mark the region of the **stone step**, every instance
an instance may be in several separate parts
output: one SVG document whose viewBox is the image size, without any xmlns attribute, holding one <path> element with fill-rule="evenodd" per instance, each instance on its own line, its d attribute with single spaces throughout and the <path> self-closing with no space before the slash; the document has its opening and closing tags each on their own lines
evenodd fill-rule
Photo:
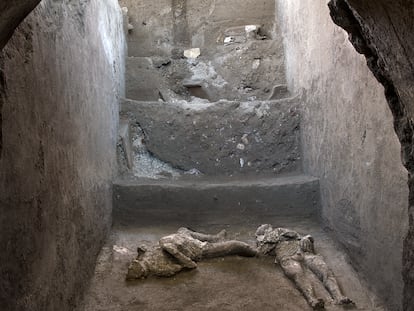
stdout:
<svg viewBox="0 0 414 311">
<path fill-rule="evenodd" d="M 198 177 L 176 180 L 142 180 L 120 181 L 114 183 L 114 221 L 116 225 L 125 226 L 139 226 L 148 225 L 175 224 L 179 226 L 196 227 L 200 225 L 244 225 L 266 223 L 271 223 L 281 217 L 296 217 L 302 219 L 317 219 L 320 204 L 319 195 L 319 180 L 313 177 L 303 175 L 291 176 L 254 179 L 233 180 L 205 179 Z"/>
</svg>

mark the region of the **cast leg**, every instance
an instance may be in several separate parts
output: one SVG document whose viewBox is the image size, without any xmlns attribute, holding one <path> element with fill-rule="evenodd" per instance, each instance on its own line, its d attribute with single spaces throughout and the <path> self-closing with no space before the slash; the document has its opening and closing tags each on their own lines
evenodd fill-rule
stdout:
<svg viewBox="0 0 414 311">
<path fill-rule="evenodd" d="M 310 306 L 315 310 L 324 310 L 324 303 L 323 299 L 317 298 L 314 293 L 313 287 L 311 281 L 307 277 L 301 263 L 295 260 L 291 259 L 286 259 L 281 262 L 282 271 L 283 270 L 285 275 L 294 282 L 296 286 L 304 296 Z"/>
<path fill-rule="evenodd" d="M 248 257 L 254 257 L 257 253 L 256 249 L 246 243 L 240 241 L 236 241 L 232 240 L 233 241 L 227 241 L 215 243 L 210 243 L 206 244 L 203 248 L 202 255 L 203 258 L 211 258 L 227 256 L 232 255 L 238 255 Z"/>
<path fill-rule="evenodd" d="M 305 254 L 305 265 L 319 278 L 334 300 L 338 304 L 353 304 L 352 300 L 342 294 L 342 292 L 339 287 L 336 279 L 332 271 L 325 262 L 322 256 L 313 254 Z"/>
</svg>

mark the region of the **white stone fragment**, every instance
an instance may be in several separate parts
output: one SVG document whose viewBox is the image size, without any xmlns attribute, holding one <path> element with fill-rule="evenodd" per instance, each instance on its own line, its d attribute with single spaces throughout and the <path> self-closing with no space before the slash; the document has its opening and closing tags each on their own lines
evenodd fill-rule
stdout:
<svg viewBox="0 0 414 311">
<path fill-rule="evenodd" d="M 194 168 L 193 168 L 189 170 L 184 173 L 184 174 L 189 175 L 194 175 L 199 176 L 197 175 L 202 175 L 202 174 L 198 169 Z"/>
<path fill-rule="evenodd" d="M 240 144 L 237 145 L 237 149 L 241 150 L 245 150 L 245 145 L 240 143 Z"/>
<path fill-rule="evenodd" d="M 254 59 L 253 63 L 252 64 L 252 69 L 254 70 L 258 69 L 261 63 L 261 60 L 259 59 Z"/>
<path fill-rule="evenodd" d="M 229 44 L 233 42 L 234 42 L 234 38 L 230 36 L 229 37 L 225 37 L 224 42 L 224 44 Z"/>
<path fill-rule="evenodd" d="M 255 32 L 257 32 L 259 28 L 259 26 L 257 25 L 246 25 L 245 28 L 246 33 Z"/>
<path fill-rule="evenodd" d="M 121 254 L 128 254 L 129 252 L 127 248 L 116 245 L 114 245 L 113 248 L 114 251 Z"/>
<path fill-rule="evenodd" d="M 240 167 L 243 168 L 245 163 L 244 159 L 242 158 L 240 158 Z"/>
<path fill-rule="evenodd" d="M 249 134 L 244 134 L 241 139 L 244 144 L 247 145 L 249 144 L 248 135 Z"/>
<path fill-rule="evenodd" d="M 184 57 L 191 59 L 195 59 L 199 57 L 201 55 L 201 51 L 200 48 L 193 48 L 184 51 Z"/>
<path fill-rule="evenodd" d="M 262 104 L 261 106 L 255 109 L 255 112 L 258 118 L 262 118 L 265 117 L 269 115 L 269 110 L 270 108 L 268 104 Z"/>
</svg>

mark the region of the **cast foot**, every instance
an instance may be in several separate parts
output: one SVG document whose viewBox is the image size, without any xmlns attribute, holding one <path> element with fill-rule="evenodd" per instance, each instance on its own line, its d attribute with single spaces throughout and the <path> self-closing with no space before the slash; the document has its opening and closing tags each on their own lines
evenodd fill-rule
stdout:
<svg viewBox="0 0 414 311">
<path fill-rule="evenodd" d="M 326 309 L 323 307 L 325 307 L 324 300 L 319 298 L 319 299 L 312 300 L 310 303 L 310 304 L 314 311 L 315 310 L 322 310 Z"/>
<path fill-rule="evenodd" d="M 344 296 L 345 297 L 341 297 L 341 298 L 336 300 L 335 304 L 340 305 L 346 305 L 351 306 L 356 304 L 349 298 Z"/>
</svg>

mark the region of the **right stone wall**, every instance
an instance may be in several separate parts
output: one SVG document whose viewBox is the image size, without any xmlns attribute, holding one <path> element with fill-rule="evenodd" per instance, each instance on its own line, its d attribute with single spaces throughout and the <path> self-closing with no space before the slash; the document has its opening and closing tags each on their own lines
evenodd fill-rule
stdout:
<svg viewBox="0 0 414 311">
<path fill-rule="evenodd" d="M 287 78 L 291 91 L 303 94 L 302 124 L 303 161 L 305 173 L 320 177 L 322 201 L 322 216 L 328 227 L 332 229 L 340 242 L 346 247 L 355 266 L 365 277 L 390 310 L 401 310 L 403 289 L 402 270 L 402 258 L 403 242 L 408 226 L 408 199 L 407 172 L 401 163 L 400 154 L 401 147 L 393 127 L 393 120 L 384 95 L 384 90 L 367 67 L 365 58 L 357 53 L 349 42 L 345 31 L 333 24 L 326 0 L 303 1 L 299 0 L 278 0 L 277 10 L 285 41 Z"/>
</svg>

